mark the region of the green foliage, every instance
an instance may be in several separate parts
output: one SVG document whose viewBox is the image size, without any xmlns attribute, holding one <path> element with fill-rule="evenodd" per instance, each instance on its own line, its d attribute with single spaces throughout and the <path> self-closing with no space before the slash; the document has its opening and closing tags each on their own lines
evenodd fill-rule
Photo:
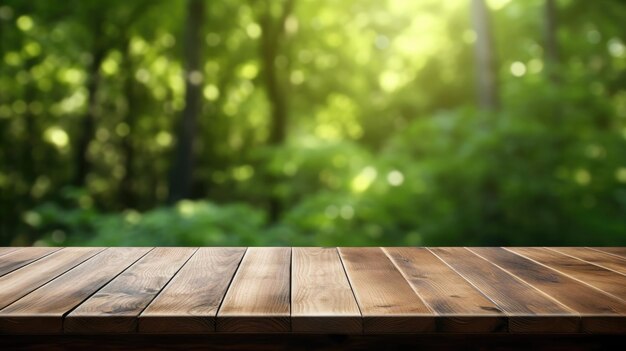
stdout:
<svg viewBox="0 0 626 351">
<path fill-rule="evenodd" d="M 180 201 L 175 208 L 159 208 L 142 213 L 132 210 L 127 210 L 120 214 L 104 214 L 88 209 L 63 210 L 55 204 L 44 204 L 35 212 L 40 219 L 38 226 L 50 234 L 43 239 L 52 244 L 77 245 L 136 246 L 175 246 L 179 245 L 198 246 L 251 246 L 263 244 L 280 244 L 278 238 L 262 237 L 258 235 L 262 228 L 263 214 L 244 205 L 219 206 L 206 202 Z"/>
<path fill-rule="evenodd" d="M 178 121 L 185 104 L 185 1 L 69 1 L 63 2 L 5 0 L 0 5 L 0 243 L 4 245 L 328 245 L 626 245 L 626 26 L 626 7 L 622 1 L 557 1 L 558 63 L 546 58 L 544 1 L 488 0 L 495 42 L 500 109 L 486 113 L 475 105 L 474 38 L 467 1 L 295 0 L 292 12 L 286 14 L 280 48 L 274 61 L 288 115 L 286 141 L 272 146 L 268 141 L 276 102 L 268 90 L 268 74 L 263 65 L 263 20 L 280 20 L 285 2 L 207 1 L 199 83 L 203 97 L 196 134 L 192 198 L 166 207 Z M 80 138 L 87 136 L 84 121 L 91 112 L 95 126 L 86 151 L 90 165 L 85 184 L 74 186 Z M 273 222 L 269 216 L 272 200 L 281 205 L 280 219 Z M 103 61 L 96 68 L 91 65 L 100 52 Z M 94 95 L 89 91 L 91 83 L 98 82 Z"/>
</svg>

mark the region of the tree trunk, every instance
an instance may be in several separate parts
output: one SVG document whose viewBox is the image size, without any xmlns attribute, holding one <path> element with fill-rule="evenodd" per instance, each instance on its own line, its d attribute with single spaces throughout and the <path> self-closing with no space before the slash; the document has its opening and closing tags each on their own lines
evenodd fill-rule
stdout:
<svg viewBox="0 0 626 351">
<path fill-rule="evenodd" d="M 176 151 L 170 178 L 168 203 L 172 204 L 182 199 L 190 197 L 192 181 L 195 131 L 197 124 L 197 119 L 201 109 L 201 90 L 202 78 L 201 58 L 203 41 L 201 31 L 204 15 L 204 0 L 188 0 L 186 28 L 184 41 L 185 49 L 184 53 L 186 90 L 185 95 L 185 105 L 178 130 Z"/>
<path fill-rule="evenodd" d="M 115 44 L 123 50 L 122 67 L 122 72 L 124 75 L 124 80 L 123 91 L 126 103 L 126 108 L 124 112 L 124 120 L 129 129 L 127 135 L 122 136 L 121 145 L 121 150 L 124 157 L 124 175 L 120 182 L 119 189 L 120 204 L 125 208 L 138 208 L 138 197 L 135 178 L 135 157 L 136 151 L 133 141 L 135 138 L 134 132 L 135 132 L 140 103 L 137 102 L 138 96 L 133 72 L 135 68 L 131 51 L 131 43 L 133 35 L 131 28 L 132 24 L 144 13 L 151 4 L 148 0 L 144 1 L 134 0 L 136 5 L 128 16 L 119 26 L 124 29 L 120 38 L 123 38 L 120 44 Z"/>
<path fill-rule="evenodd" d="M 259 21 L 262 29 L 260 51 L 263 79 L 267 96 L 271 106 L 271 110 L 270 131 L 268 141 L 268 146 L 275 147 L 284 144 L 286 137 L 286 133 L 288 122 L 288 114 L 287 97 L 285 89 L 279 73 L 276 69 L 276 60 L 279 55 L 282 42 L 284 39 L 284 29 L 286 20 L 291 13 L 294 5 L 294 0 L 285 0 L 281 15 L 277 18 L 273 18 L 268 8 Z M 269 199 L 269 216 L 272 223 L 277 221 L 282 211 L 282 204 L 278 195 L 274 192 L 275 186 L 279 181 L 276 176 L 270 175 L 269 180 L 271 192 Z"/>
<path fill-rule="evenodd" d="M 559 51 L 558 42 L 556 34 L 558 25 L 556 4 L 555 0 L 546 0 L 544 8 L 544 41 L 546 66 L 548 77 L 554 82 L 558 81 L 557 69 L 559 64 Z"/>
<path fill-rule="evenodd" d="M 475 53 L 475 64 L 478 101 L 479 107 L 484 111 L 497 111 L 500 106 L 497 79 L 497 71 L 495 53 L 488 9 L 484 0 L 472 0 L 471 7 L 471 14 L 474 30 L 476 34 Z M 481 204 L 481 222 L 478 230 L 485 236 L 495 241 L 499 240 L 498 233 L 494 232 L 494 228 L 499 228 L 503 216 L 502 212 L 498 179 L 491 174 L 487 174 L 482 181 L 481 188 L 482 197 Z"/>
<path fill-rule="evenodd" d="M 276 36 L 263 35 L 262 40 L 261 52 L 262 58 L 262 66 L 264 74 L 266 92 L 271 105 L 271 113 L 270 130 L 268 144 L 272 146 L 280 145 L 284 143 L 286 136 L 287 112 L 287 105 L 285 93 L 276 70 L 275 61 L 278 55 L 278 47 L 280 38 Z"/>
<path fill-rule="evenodd" d="M 471 7 L 471 14 L 473 26 L 476 35 L 475 54 L 475 60 L 477 80 L 478 103 L 481 108 L 487 110 L 497 110 L 499 106 L 499 102 L 496 67 L 495 60 L 495 53 L 493 49 L 493 39 L 490 22 L 490 17 L 484 0 L 472 0 Z"/>
<path fill-rule="evenodd" d="M 41 164 L 42 158 L 41 154 L 44 150 L 40 148 L 39 139 L 40 141 L 40 129 L 37 122 L 36 116 L 28 108 L 23 115 L 25 128 L 25 144 L 23 149 L 22 174 L 22 178 L 28 186 L 25 193 L 20 194 L 23 200 L 15 206 L 19 214 L 33 207 L 36 201 L 33 197 L 31 192 L 40 172 L 43 166 L 44 170 L 46 166 Z M 21 234 L 16 236 L 25 245 L 32 245 L 36 239 L 36 230 L 30 227 L 26 227 Z M 24 101 L 28 104 L 36 100 L 36 89 L 35 82 L 28 82 L 24 88 Z M 25 70 L 28 71 L 37 64 L 32 58 L 25 61 Z"/>
<path fill-rule="evenodd" d="M 126 75 L 124 85 L 124 94 L 126 98 L 126 116 L 125 121 L 128 126 L 128 134 L 123 137 L 121 145 L 122 151 L 124 155 L 124 166 L 125 172 L 120 184 L 120 194 L 121 204 L 127 208 L 132 208 L 136 207 L 135 190 L 133 185 L 135 176 L 133 167 L 134 163 L 135 150 L 133 144 L 133 133 L 135 129 L 135 123 L 137 116 L 134 89 L 134 81 L 133 68 L 130 45 L 130 34 L 125 48 L 124 61 L 124 68 Z"/>
<path fill-rule="evenodd" d="M 101 44 L 102 28 L 102 24 L 104 19 L 101 14 L 96 14 L 94 17 L 92 37 L 94 42 L 94 47 L 92 53 L 93 57 L 88 70 L 88 81 L 87 85 L 88 97 L 88 104 L 87 111 L 79 124 L 80 128 L 75 154 L 75 169 L 74 185 L 78 187 L 85 187 L 86 179 L 90 169 L 90 164 L 88 156 L 88 148 L 95 135 L 95 121 L 98 109 L 96 96 L 99 88 L 100 78 L 100 67 L 106 54 L 106 48 Z"/>
</svg>

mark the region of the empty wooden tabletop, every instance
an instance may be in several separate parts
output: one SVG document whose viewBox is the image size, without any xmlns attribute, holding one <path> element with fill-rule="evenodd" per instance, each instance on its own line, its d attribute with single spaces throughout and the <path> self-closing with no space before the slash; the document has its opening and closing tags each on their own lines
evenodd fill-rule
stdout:
<svg viewBox="0 0 626 351">
<path fill-rule="evenodd" d="M 0 334 L 136 334 L 280 333 L 354 334 L 425 333 L 563 333 L 626 334 L 626 250 L 622 248 L 461 248 L 375 248 L 307 248 L 303 247 L 245 248 L 0 248 Z"/>
</svg>

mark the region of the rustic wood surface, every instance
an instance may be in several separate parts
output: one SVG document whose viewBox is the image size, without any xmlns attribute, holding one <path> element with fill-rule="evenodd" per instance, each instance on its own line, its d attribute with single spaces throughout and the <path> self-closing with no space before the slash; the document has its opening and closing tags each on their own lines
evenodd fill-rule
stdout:
<svg viewBox="0 0 626 351">
<path fill-rule="evenodd" d="M 538 334 L 626 335 L 626 248 L 375 248 L 280 248 L 0 248 L 0 336 L 23 334 L 42 335 L 77 335 L 116 334 L 181 334 L 186 335 L 272 333 L 276 335 L 360 335 L 415 334 L 430 335 L 455 333 L 479 335 Z"/>
<path fill-rule="evenodd" d="M 568 308 L 548 295 L 542 293 L 532 286 L 525 283 L 466 248 L 434 248 L 430 250 L 487 296 L 509 316 L 508 331 L 513 332 L 529 333 L 536 332 L 552 332 L 571 333 L 579 331 L 579 314 Z"/>
<path fill-rule="evenodd" d="M 402 273 L 417 294 L 421 296 L 427 304 L 437 315 L 437 329 L 444 332 L 496 332 L 506 329 L 506 321 L 503 313 L 496 304 L 491 301 L 477 289 L 429 251 L 423 248 L 416 249 L 412 248 L 385 248 L 386 252 Z"/>
<path fill-rule="evenodd" d="M 285 332 L 290 331 L 290 274 L 291 248 L 249 248 L 246 253 L 219 310 L 216 327 L 217 331 L 232 332 Z"/>
<path fill-rule="evenodd" d="M 595 247 L 591 249 L 593 249 L 597 251 L 609 253 L 619 257 L 626 258 L 626 247 Z"/>
<path fill-rule="evenodd" d="M 139 331 L 149 333 L 202 333 L 215 331 L 215 319 L 220 304 L 244 254 L 246 248 L 200 248 L 189 261 L 146 309 L 141 314 L 139 320 Z"/>
<path fill-rule="evenodd" d="M 582 284 L 570 277 L 518 255 L 511 255 L 509 251 L 502 248 L 472 248 L 473 251 L 542 292 L 556 299 L 585 318 L 581 322 L 582 332 L 626 332 L 626 305 L 621 301 L 586 284 Z"/>
<path fill-rule="evenodd" d="M 353 334 L 361 332 L 362 328 L 361 314 L 338 254 L 336 248 L 293 248 L 292 256 L 291 309 L 292 332 L 321 332 Z"/>
<path fill-rule="evenodd" d="M 45 333 L 57 333 L 62 332 L 64 315 L 90 296 L 143 255 L 150 250 L 146 248 L 110 248 L 100 253 L 87 262 L 67 272 L 0 311 L 2 317 L 0 321 L 2 330 L 18 333 L 36 332 Z"/>
<path fill-rule="evenodd" d="M 123 333 L 132 332 L 137 329 L 137 320 L 139 315 L 190 257 L 197 250 L 190 248 L 156 248 L 139 260 L 67 315 L 64 322 L 64 331 L 74 333 Z"/>
<path fill-rule="evenodd" d="M 11 252 L 21 249 L 21 247 L 0 247 L 0 256 L 4 255 Z"/>
<path fill-rule="evenodd" d="M 434 313 L 425 304 L 420 296 L 416 294 L 408 283 L 381 249 L 377 248 L 340 248 L 339 250 L 356 298 L 362 313 L 365 333 L 406 332 L 427 332 L 435 330 Z"/>
<path fill-rule="evenodd" d="M 622 259 L 613 255 L 599 251 L 595 251 L 579 247 L 560 248 L 546 248 L 548 249 L 589 263 L 612 270 L 621 274 L 626 275 L 626 259 Z"/>
<path fill-rule="evenodd" d="M 23 267 L 20 269 L 5 275 L 0 278 L 0 308 L 4 308 L 48 282 L 103 250 L 103 248 L 65 248 Z M 24 252 L 25 256 L 28 253 Z"/>
<path fill-rule="evenodd" d="M 37 247 L 31 248 L 24 248 L 13 250 L 10 248 L 3 248 L 2 255 L 2 260 L 0 264 L 0 276 L 2 276 L 52 253 L 59 250 L 59 248 Z"/>
<path fill-rule="evenodd" d="M 577 280 L 623 301 L 626 300 L 626 282 L 621 274 L 615 272 L 608 269 L 567 256 L 561 255 L 554 255 L 554 253 L 544 248 L 511 248 L 510 251 L 521 255 L 537 262 Z"/>
</svg>

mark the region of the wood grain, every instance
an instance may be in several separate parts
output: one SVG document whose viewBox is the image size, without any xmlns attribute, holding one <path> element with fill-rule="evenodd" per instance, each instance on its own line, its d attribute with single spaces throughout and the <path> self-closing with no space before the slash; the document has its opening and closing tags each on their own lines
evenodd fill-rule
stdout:
<svg viewBox="0 0 626 351">
<path fill-rule="evenodd" d="M 195 248 L 155 248 L 79 306 L 64 319 L 64 331 L 71 333 L 128 333 L 137 331 L 137 317 L 154 298 L 196 250 Z"/>
<path fill-rule="evenodd" d="M 23 248 L 6 252 L 4 255 L 0 256 L 0 276 L 2 276 L 50 254 L 60 249 L 61 248 L 41 247 L 34 247 L 32 248 Z"/>
<path fill-rule="evenodd" d="M 96 336 L 110 340 L 134 334 L 148 339 L 171 333 L 174 341 L 194 336 L 229 336 L 231 340 L 247 340 L 255 335 L 268 340 L 296 336 L 303 340 L 310 335 L 315 340 L 324 335 L 336 334 L 336 349 L 352 336 L 367 338 L 385 335 L 394 339 L 418 340 L 429 335 L 492 336 L 505 335 L 522 340 L 528 335 L 541 339 L 537 334 L 600 335 L 626 335 L 626 259 L 618 254 L 625 248 L 251 248 L 9 248 L 0 248 L 0 266 L 9 271 L 0 277 L 0 337 L 58 335 L 83 341 Z M 312 348 L 317 343 L 311 342 L 301 346 Z"/>
<path fill-rule="evenodd" d="M 0 256 L 4 255 L 6 254 L 17 250 L 22 248 L 24 247 L 0 247 Z"/>
<path fill-rule="evenodd" d="M 575 247 L 561 247 L 557 248 L 546 248 L 555 252 L 582 260 L 611 270 L 626 275 L 626 260 L 608 253 L 587 248 Z"/>
<path fill-rule="evenodd" d="M 599 251 L 608 253 L 622 258 L 626 258 L 626 247 L 595 247 L 591 249 L 593 249 Z"/>
<path fill-rule="evenodd" d="M 364 333 L 392 333 L 415 332 L 426 332 L 435 330 L 435 315 L 424 303 L 380 248 L 339 248 L 340 255 L 363 317 Z"/>
<path fill-rule="evenodd" d="M 95 292 L 138 259 L 149 251 L 149 248 L 110 248 L 101 252 L 17 301 L 0 311 L 0 332 L 41 334 L 42 333 L 62 333 L 63 316 Z"/>
<path fill-rule="evenodd" d="M 582 332 L 610 332 L 626 333 L 626 305 L 621 301 L 611 296 L 579 282 L 565 275 L 502 248 L 471 248 L 473 252 L 477 254 L 509 272 L 537 289 L 559 301 L 564 305 L 577 312 L 584 317 L 582 321 Z"/>
<path fill-rule="evenodd" d="M 0 308 L 4 308 L 24 296 L 46 283 L 98 253 L 104 248 L 66 248 L 55 252 L 24 267 L 0 277 Z"/>
<path fill-rule="evenodd" d="M 359 309 L 344 270 L 336 248 L 293 248 L 292 257 L 291 320 L 293 332 L 353 334 L 359 334 L 363 332 L 363 328 Z"/>
<path fill-rule="evenodd" d="M 220 304 L 245 252 L 245 248 L 200 248 L 187 263 L 139 317 L 139 331 L 147 333 L 178 333 L 185 334 L 215 332 L 215 318 Z"/>
<path fill-rule="evenodd" d="M 385 248 L 384 250 L 416 292 L 437 315 L 437 332 L 483 333 L 488 332 L 506 331 L 507 325 L 506 317 L 495 304 L 442 261 L 425 248 Z"/>
<path fill-rule="evenodd" d="M 620 274 L 593 264 L 588 263 L 568 256 L 555 254 L 554 252 L 543 248 L 510 248 L 508 250 L 542 264 L 568 276 L 602 291 L 626 303 L 626 276 Z"/>
<path fill-rule="evenodd" d="M 573 333 L 579 331 L 579 314 L 562 305 L 548 296 L 539 292 L 532 287 L 464 248 L 429 248 L 429 250 L 443 260 L 490 299 L 496 303 L 504 313 L 508 315 L 509 322 L 508 331 L 514 333 Z"/>
<path fill-rule="evenodd" d="M 217 317 L 217 331 L 228 332 L 290 332 L 290 272 L 291 248 L 249 248 L 244 257 L 227 292 Z"/>
</svg>

